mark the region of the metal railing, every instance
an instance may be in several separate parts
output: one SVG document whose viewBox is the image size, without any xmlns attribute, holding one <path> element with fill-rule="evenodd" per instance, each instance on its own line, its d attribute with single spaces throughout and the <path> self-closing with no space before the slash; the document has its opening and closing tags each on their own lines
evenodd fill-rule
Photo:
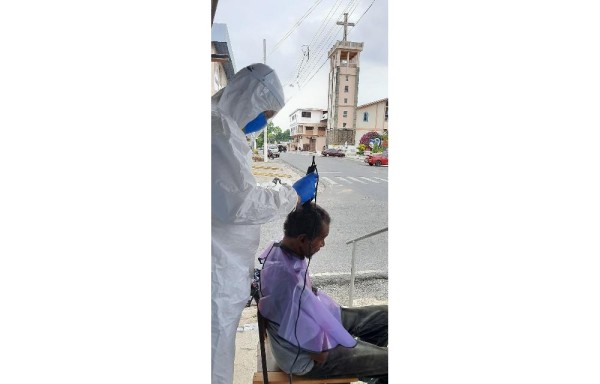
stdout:
<svg viewBox="0 0 600 384">
<path fill-rule="evenodd" d="M 350 286 L 349 297 L 349 307 L 353 307 L 353 303 L 354 287 L 356 271 L 355 270 L 355 263 L 356 243 L 367 238 L 371 237 L 384 232 L 388 232 L 388 227 L 372 232 L 368 234 L 352 240 L 346 242 L 347 245 L 351 243 L 353 244 L 351 264 Z"/>
</svg>

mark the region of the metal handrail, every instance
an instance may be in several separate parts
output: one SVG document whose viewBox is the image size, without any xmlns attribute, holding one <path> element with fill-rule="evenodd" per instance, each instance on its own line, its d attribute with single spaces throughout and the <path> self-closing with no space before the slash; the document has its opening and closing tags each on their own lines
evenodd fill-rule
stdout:
<svg viewBox="0 0 600 384">
<path fill-rule="evenodd" d="M 351 243 L 353 244 L 351 267 L 350 288 L 349 297 L 349 307 L 353 306 L 354 285 L 355 279 L 355 258 L 356 244 L 357 242 L 373 236 L 388 231 L 388 227 L 372 232 L 368 234 L 346 242 L 346 246 Z"/>
</svg>

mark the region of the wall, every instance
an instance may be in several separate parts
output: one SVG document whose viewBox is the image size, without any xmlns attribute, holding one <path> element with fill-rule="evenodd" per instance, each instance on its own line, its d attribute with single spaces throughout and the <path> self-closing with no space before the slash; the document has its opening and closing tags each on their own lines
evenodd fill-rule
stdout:
<svg viewBox="0 0 600 384">
<path fill-rule="evenodd" d="M 356 129 L 357 127 L 356 136 L 356 141 L 357 145 L 364 134 L 371 131 L 375 131 L 381 134 L 388 129 L 388 125 L 385 119 L 385 107 L 388 99 L 384 99 L 376 103 L 362 106 L 357 108 Z M 363 115 L 366 111 L 368 114 L 368 122 L 363 121 Z"/>
</svg>

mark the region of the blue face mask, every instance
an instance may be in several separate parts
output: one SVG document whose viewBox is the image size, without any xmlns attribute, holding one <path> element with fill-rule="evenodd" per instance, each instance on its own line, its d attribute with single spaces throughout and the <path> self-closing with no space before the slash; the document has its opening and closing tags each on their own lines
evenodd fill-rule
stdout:
<svg viewBox="0 0 600 384">
<path fill-rule="evenodd" d="M 246 125 L 243 130 L 246 135 L 255 132 L 259 131 L 264 128 L 267 124 L 267 119 L 264 112 L 259 114 L 256 118 L 252 120 L 247 124 Z"/>
</svg>

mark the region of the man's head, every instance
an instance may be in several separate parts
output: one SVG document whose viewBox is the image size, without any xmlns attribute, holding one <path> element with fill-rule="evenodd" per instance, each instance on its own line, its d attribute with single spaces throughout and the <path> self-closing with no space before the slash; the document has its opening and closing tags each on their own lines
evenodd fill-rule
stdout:
<svg viewBox="0 0 600 384">
<path fill-rule="evenodd" d="M 271 118 L 282 109 L 285 103 L 283 89 L 279 80 L 273 69 L 264 64 L 257 63 L 248 66 L 238 71 L 225 88 L 218 102 L 218 108 L 231 117 L 246 134 L 259 131 L 267 125 L 267 120 Z"/>
<path fill-rule="evenodd" d="M 291 249 L 300 256 L 311 257 L 325 245 L 325 239 L 329 233 L 329 226 L 331 219 L 328 213 L 318 205 L 312 203 L 305 206 L 300 206 L 288 215 L 284 224 L 284 237 L 282 244 Z"/>
</svg>

